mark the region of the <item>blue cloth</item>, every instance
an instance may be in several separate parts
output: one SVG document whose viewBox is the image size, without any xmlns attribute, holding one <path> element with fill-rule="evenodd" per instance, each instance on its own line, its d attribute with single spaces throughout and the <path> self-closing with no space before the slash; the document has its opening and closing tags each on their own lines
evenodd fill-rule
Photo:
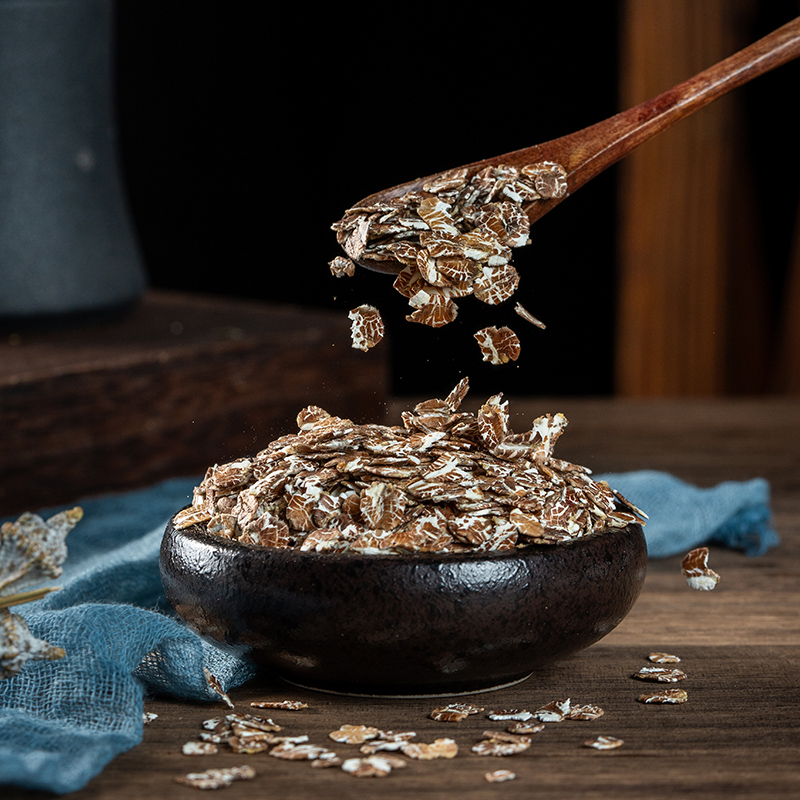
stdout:
<svg viewBox="0 0 800 800">
<path fill-rule="evenodd" d="M 61 578 L 55 583 L 63 588 L 34 603 L 12 609 L 25 618 L 33 634 L 65 649 L 67 656 L 59 661 L 28 662 L 20 674 L 0 682 L 0 783 L 64 793 L 80 789 L 114 757 L 141 742 L 144 695 L 165 694 L 208 701 L 217 698 L 204 679 L 203 666 L 217 676 L 225 688 L 241 684 L 256 672 L 243 654 L 223 650 L 204 641 L 168 612 L 160 581 L 159 551 L 166 520 L 186 503 L 199 478 L 166 481 L 146 490 L 80 501 L 85 516 L 67 538 L 68 555 Z M 45 519 L 60 509 L 39 512 Z"/>
<path fill-rule="evenodd" d="M 69 552 L 59 584 L 63 590 L 13 610 L 25 618 L 33 634 L 67 650 L 66 658 L 51 662 L 29 662 L 20 674 L 0 682 L 0 783 L 64 793 L 81 789 L 114 757 L 141 742 L 143 697 L 160 693 L 195 699 L 216 699 L 204 680 L 203 666 L 219 677 L 224 689 L 239 685 L 256 672 L 244 654 L 218 648 L 196 635 L 170 613 L 160 583 L 158 560 L 161 537 L 168 517 L 186 503 L 198 478 L 169 480 L 144 490 L 83 500 L 84 518 L 67 538 Z M 770 524 L 769 489 L 761 479 L 700 490 L 663 473 L 643 472 L 601 476 L 651 517 L 645 529 L 651 557 L 680 553 L 709 541 L 759 554 L 778 542 Z M 60 509 L 39 512 L 45 519 Z"/>
<path fill-rule="evenodd" d="M 649 516 L 645 531 L 649 557 L 659 558 L 686 552 L 702 544 L 711 543 L 742 550 L 749 555 L 761 555 L 779 542 L 778 537 L 772 526 L 769 484 L 763 479 L 758 478 L 743 482 L 724 482 L 710 488 L 698 488 L 664 472 L 644 470 L 630 473 L 595 476 L 610 485 Z"/>
</svg>

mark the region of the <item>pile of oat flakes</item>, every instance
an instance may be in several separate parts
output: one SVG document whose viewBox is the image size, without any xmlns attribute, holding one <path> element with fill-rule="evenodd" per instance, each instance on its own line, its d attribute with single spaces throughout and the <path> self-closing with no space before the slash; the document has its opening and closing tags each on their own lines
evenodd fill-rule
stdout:
<svg viewBox="0 0 800 800">
<path fill-rule="evenodd" d="M 330 262 L 331 273 L 338 277 L 354 275 L 355 263 L 399 271 L 393 285 L 413 310 L 405 319 L 436 328 L 454 321 L 458 312 L 456 300 L 471 295 L 492 307 L 509 299 L 516 291 L 521 277 L 511 262 L 512 249 L 529 244 L 530 223 L 524 207 L 538 201 L 563 198 L 567 192 L 566 170 L 555 162 L 539 162 L 519 168 L 509 165 L 488 166 L 470 175 L 467 168 L 454 169 L 425 182 L 421 191 L 409 192 L 390 200 L 351 207 L 333 227 L 346 254 Z M 489 326 L 474 334 L 485 360 L 500 365 L 519 358 L 520 340 L 510 328 Z M 379 311 L 372 305 L 363 305 L 351 311 L 353 347 L 367 351 L 383 339 L 384 327 Z M 518 303 L 515 310 L 526 321 L 544 328 L 543 324 Z"/>
<path fill-rule="evenodd" d="M 280 437 L 255 456 L 211 467 L 195 491 L 192 505 L 177 514 L 173 522 L 178 529 L 202 523 L 209 533 L 248 544 L 321 552 L 392 553 L 495 551 L 535 544 L 559 543 L 644 521 L 644 514 L 604 482 L 592 480 L 589 470 L 554 457 L 553 448 L 568 422 L 562 414 L 539 416 L 525 434 L 511 431 L 508 404 L 499 394 L 489 399 L 475 414 L 458 410 L 469 388 L 464 378 L 444 400 L 431 399 L 402 414 L 402 427 L 354 423 L 311 405 L 298 414 L 298 433 Z"/>
</svg>

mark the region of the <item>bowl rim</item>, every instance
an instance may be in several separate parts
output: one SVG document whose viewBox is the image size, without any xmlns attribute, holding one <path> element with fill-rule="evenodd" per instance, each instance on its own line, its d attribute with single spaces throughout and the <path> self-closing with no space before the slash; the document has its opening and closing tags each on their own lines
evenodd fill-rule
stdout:
<svg viewBox="0 0 800 800">
<path fill-rule="evenodd" d="M 600 539 L 638 529 L 644 541 L 643 525 L 633 522 L 621 528 L 606 528 L 581 537 L 562 542 L 550 544 L 533 543 L 504 550 L 482 551 L 402 553 L 369 553 L 323 552 L 249 544 L 209 534 L 199 522 L 183 528 L 175 528 L 173 522 L 175 515 L 185 509 L 181 508 L 170 517 L 164 535 L 186 536 L 200 542 L 234 554 L 244 555 L 248 552 L 266 554 L 279 558 L 315 561 L 329 561 L 333 563 L 354 563 L 363 561 L 378 563 L 448 563 L 513 560 L 532 556 L 552 554 Z"/>
</svg>

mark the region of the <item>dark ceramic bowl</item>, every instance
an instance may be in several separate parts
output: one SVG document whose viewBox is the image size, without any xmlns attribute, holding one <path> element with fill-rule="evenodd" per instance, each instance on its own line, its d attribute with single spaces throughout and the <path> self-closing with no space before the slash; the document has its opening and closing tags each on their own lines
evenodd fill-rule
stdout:
<svg viewBox="0 0 800 800">
<path fill-rule="evenodd" d="M 535 669 L 593 644 L 619 624 L 634 604 L 645 579 L 646 547 L 641 526 L 635 525 L 561 545 L 537 546 L 491 554 L 363 555 L 327 554 L 248 546 L 209 535 L 197 526 L 178 531 L 169 523 L 161 548 L 161 573 L 166 596 L 178 614 L 201 633 L 226 643 L 250 646 L 255 660 L 289 682 L 320 690 L 369 695 L 437 695 L 466 693 L 500 687 L 526 678 Z"/>
</svg>

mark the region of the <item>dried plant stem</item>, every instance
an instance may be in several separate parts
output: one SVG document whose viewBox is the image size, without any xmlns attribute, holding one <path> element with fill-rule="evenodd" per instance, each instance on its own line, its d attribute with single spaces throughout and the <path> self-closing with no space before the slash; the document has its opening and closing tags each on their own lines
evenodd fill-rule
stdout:
<svg viewBox="0 0 800 800">
<path fill-rule="evenodd" d="M 61 587 L 39 587 L 39 588 L 5 596 L 0 598 L 0 609 L 22 604 L 38 600 L 45 596 L 50 592 L 59 590 Z"/>
</svg>

